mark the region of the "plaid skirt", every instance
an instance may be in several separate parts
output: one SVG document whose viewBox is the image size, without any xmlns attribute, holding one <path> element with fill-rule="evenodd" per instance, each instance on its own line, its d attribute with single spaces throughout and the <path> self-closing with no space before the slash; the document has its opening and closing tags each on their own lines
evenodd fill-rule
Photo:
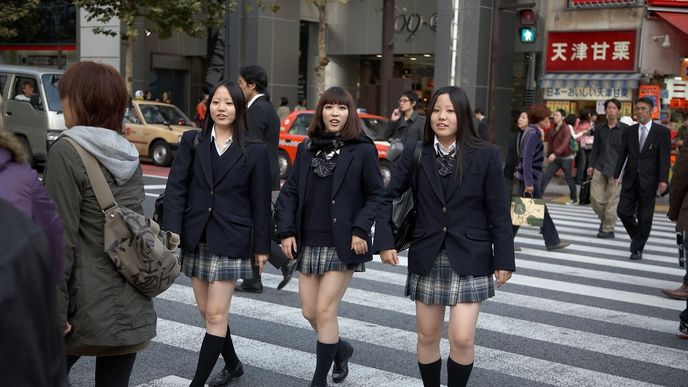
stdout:
<svg viewBox="0 0 688 387">
<path fill-rule="evenodd" d="M 344 271 L 351 270 L 355 272 L 365 272 L 365 266 L 363 263 L 355 264 L 348 264 L 344 263 L 338 259 L 335 247 L 322 247 L 304 246 L 297 269 L 304 274 L 312 274 L 321 275 L 328 271 Z"/>
<path fill-rule="evenodd" d="M 491 275 L 483 276 L 461 276 L 454 272 L 450 265 L 446 250 L 442 250 L 435 262 L 429 274 L 408 273 L 405 294 L 412 300 L 421 302 L 425 304 L 437 304 L 447 306 L 453 306 L 459 303 L 481 302 L 495 295 L 494 281 Z"/>
<path fill-rule="evenodd" d="M 228 280 L 249 279 L 253 277 L 252 263 L 250 259 L 231 258 L 226 256 L 220 256 L 209 253 L 206 243 L 200 243 L 195 251 L 182 251 L 182 270 L 187 277 L 194 277 L 209 282 L 224 280 Z"/>
</svg>

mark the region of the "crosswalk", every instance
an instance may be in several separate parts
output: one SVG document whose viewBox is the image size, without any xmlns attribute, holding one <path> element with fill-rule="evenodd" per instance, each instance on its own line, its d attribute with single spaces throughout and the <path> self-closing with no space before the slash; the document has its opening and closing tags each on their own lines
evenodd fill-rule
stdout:
<svg viewBox="0 0 688 387">
<path fill-rule="evenodd" d="M 685 308 L 685 302 L 664 298 L 658 289 L 677 286 L 684 272 L 677 265 L 673 225 L 661 214 L 656 214 L 652 234 L 641 261 L 629 261 L 629 239 L 619 221 L 615 239 L 603 240 L 595 237 L 599 223 L 590 207 L 554 205 L 549 207 L 562 240 L 571 242 L 570 248 L 557 252 L 547 252 L 538 229 L 521 228 L 515 242 L 523 249 L 517 253 L 517 271 L 509 283 L 498 290 L 495 297 L 483 303 L 478 323 L 475 366 L 470 385 L 475 386 L 619 386 L 688 386 L 688 342 L 677 339 L 678 313 Z M 393 267 L 381 263 L 378 259 L 368 264 L 366 272 L 356 273 L 340 308 L 340 331 L 356 348 L 344 386 L 421 386 L 416 361 L 415 309 L 412 302 L 403 297 L 407 259 L 402 253 L 400 265 Z M 247 372 L 234 386 L 304 386 L 310 380 L 315 362 L 315 336 L 299 310 L 298 278 L 294 278 L 282 291 L 274 290 L 281 278 L 271 267 L 262 279 L 267 291 L 258 295 L 237 293 L 232 300 L 230 318 L 235 346 Z M 163 386 L 187 386 L 193 374 L 204 331 L 196 310 L 194 297 L 188 278 L 183 278 L 156 299 L 158 333 L 150 348 L 139 354 L 131 385 L 152 387 Z M 448 356 L 449 344 L 445 338 L 441 343 L 443 358 Z M 73 386 L 90 385 L 88 379 L 80 378 Z"/>
</svg>

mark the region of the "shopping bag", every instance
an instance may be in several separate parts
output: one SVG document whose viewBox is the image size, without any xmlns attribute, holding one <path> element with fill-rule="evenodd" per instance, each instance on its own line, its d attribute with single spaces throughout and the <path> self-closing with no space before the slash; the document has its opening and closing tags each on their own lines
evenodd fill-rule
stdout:
<svg viewBox="0 0 688 387">
<path fill-rule="evenodd" d="M 590 191 L 591 181 L 592 180 L 588 179 L 581 185 L 579 193 L 579 200 L 578 204 L 581 205 L 586 205 L 590 204 Z"/>
<path fill-rule="evenodd" d="M 525 226 L 542 227 L 544 223 L 545 205 L 544 199 L 536 199 L 517 196 L 513 196 L 511 202 L 511 213 L 512 225 L 517 226 Z"/>
</svg>

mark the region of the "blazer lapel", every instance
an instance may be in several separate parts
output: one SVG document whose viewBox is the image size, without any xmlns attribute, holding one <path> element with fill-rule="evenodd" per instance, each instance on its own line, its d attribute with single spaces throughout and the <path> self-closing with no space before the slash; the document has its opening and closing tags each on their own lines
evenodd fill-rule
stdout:
<svg viewBox="0 0 688 387">
<path fill-rule="evenodd" d="M 215 185 L 221 181 L 228 172 L 235 164 L 241 157 L 243 153 L 238 143 L 233 143 L 225 152 L 222 157 L 221 161 L 215 174 Z M 211 151 L 215 151 L 213 148 Z"/>
<path fill-rule="evenodd" d="M 307 183 L 308 175 L 311 169 L 310 165 L 313 158 L 313 153 L 309 151 L 304 147 L 302 152 L 300 161 L 301 165 L 306 165 L 300 167 L 299 174 L 299 198 L 305 198 L 305 193 Z M 293 173 L 297 171 L 291 172 Z"/>
<path fill-rule="evenodd" d="M 421 160 L 419 167 L 425 174 L 431 186 L 439 200 L 444 204 L 446 204 L 443 189 L 442 189 L 439 175 L 437 171 L 437 168 L 435 160 L 435 153 L 432 146 L 426 146 L 423 148 Z"/>
<path fill-rule="evenodd" d="M 333 186 L 332 191 L 331 198 L 334 198 L 340 186 L 344 179 L 347 170 L 353 158 L 352 152 L 355 146 L 350 145 L 346 145 L 341 148 L 338 157 L 337 155 L 336 166 L 334 170 L 333 181 Z"/>
<path fill-rule="evenodd" d="M 462 157 L 463 166 L 462 170 L 463 176 L 451 177 L 447 192 L 447 200 L 449 200 L 453 194 L 462 183 L 462 180 L 467 176 L 470 169 L 472 158 L 473 160 L 472 154 L 472 150 L 466 150 L 464 155 Z"/>
<path fill-rule="evenodd" d="M 197 146 L 196 152 L 200 163 L 201 168 L 205 177 L 209 187 L 213 187 L 212 164 L 211 151 L 215 151 L 210 147 L 214 146 L 210 140 L 210 134 L 202 134 L 199 139 Z"/>
<path fill-rule="evenodd" d="M 651 129 L 647 135 L 643 148 L 640 153 L 644 152 L 647 149 L 654 143 L 657 132 L 656 128 L 652 129 Z M 656 124 L 651 125 L 654 127 L 655 125 Z"/>
</svg>

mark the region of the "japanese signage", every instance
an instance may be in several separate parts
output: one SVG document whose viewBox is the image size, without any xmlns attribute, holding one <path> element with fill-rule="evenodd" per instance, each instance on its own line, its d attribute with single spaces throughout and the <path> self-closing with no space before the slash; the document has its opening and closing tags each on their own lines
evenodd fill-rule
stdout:
<svg viewBox="0 0 688 387">
<path fill-rule="evenodd" d="M 568 2 L 569 8 L 606 8 L 626 6 L 635 5 L 640 2 L 637 0 L 569 0 Z"/>
<path fill-rule="evenodd" d="M 611 98 L 615 98 L 621 100 L 632 100 L 631 88 L 624 87 L 556 87 L 544 88 L 544 99 L 549 100 L 605 100 Z"/>
<path fill-rule="evenodd" d="M 596 31 L 574 32 L 548 32 L 546 55 L 546 72 L 631 72 L 635 71 L 636 45 L 636 30 L 626 30 L 624 31 Z"/>
<path fill-rule="evenodd" d="M 652 113 L 652 119 L 659 119 L 660 113 L 660 85 L 644 85 L 640 84 L 638 92 L 638 97 L 641 98 L 645 97 L 650 99 L 653 101 L 654 107 Z"/>
</svg>

